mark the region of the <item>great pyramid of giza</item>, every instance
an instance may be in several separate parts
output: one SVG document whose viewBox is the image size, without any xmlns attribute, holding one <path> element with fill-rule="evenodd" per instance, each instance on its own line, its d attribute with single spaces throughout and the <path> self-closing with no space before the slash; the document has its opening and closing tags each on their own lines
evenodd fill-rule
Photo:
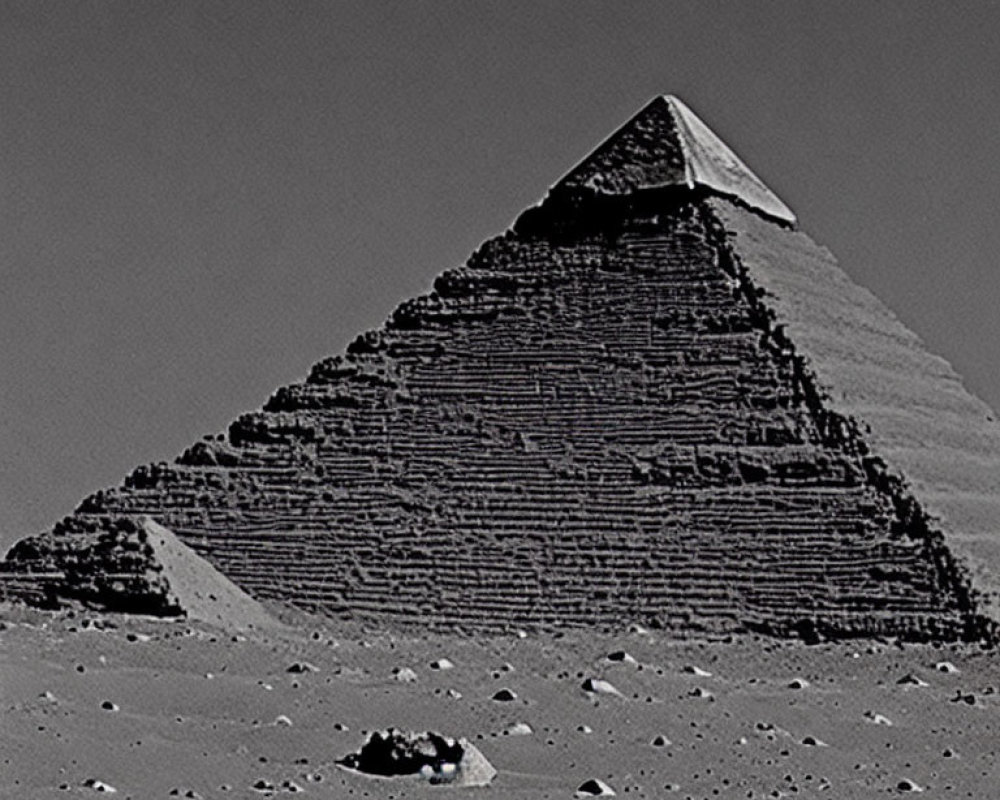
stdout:
<svg viewBox="0 0 1000 800">
<path fill-rule="evenodd" d="M 970 395 L 946 362 L 934 356 L 870 293 L 852 283 L 827 252 L 795 229 L 795 216 L 680 100 L 658 96 L 559 182 L 507 232 L 483 244 L 464 266 L 441 273 L 428 294 L 403 303 L 382 328 L 359 336 L 343 354 L 320 361 L 303 382 L 278 389 L 261 410 L 242 415 L 222 434 L 205 437 L 173 462 L 137 468 L 119 487 L 94 493 L 52 531 L 16 544 L 0 575 L 8 594 L 30 599 L 63 595 L 71 544 L 143 515 L 158 521 L 247 593 L 330 614 L 368 615 L 389 622 L 499 628 L 514 625 L 602 625 L 638 621 L 677 633 L 741 631 L 953 639 L 990 637 L 1000 616 L 1000 430 L 987 406 Z"/>
</svg>

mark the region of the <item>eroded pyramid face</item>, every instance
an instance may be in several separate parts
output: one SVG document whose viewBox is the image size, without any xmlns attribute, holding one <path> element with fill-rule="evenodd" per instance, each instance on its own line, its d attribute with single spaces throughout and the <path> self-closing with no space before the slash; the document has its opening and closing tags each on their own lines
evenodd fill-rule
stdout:
<svg viewBox="0 0 1000 800">
<path fill-rule="evenodd" d="M 96 493 L 55 531 L 16 546 L 7 563 L 6 585 L 30 594 L 26 569 L 48 569 L 48 594 L 74 594 L 67 554 L 118 518 L 148 515 L 169 528 L 245 591 L 329 613 L 349 612 L 404 622 L 500 629 L 512 625 L 601 625 L 640 620 L 675 632 L 763 630 L 779 633 L 876 634 L 946 638 L 984 636 L 991 624 L 991 571 L 1000 561 L 995 538 L 1000 437 L 984 406 L 868 293 L 851 284 L 826 253 L 793 229 L 794 214 L 676 98 L 657 98 L 570 173 L 510 231 L 484 244 L 463 267 L 442 273 L 429 294 L 404 303 L 381 329 L 359 336 L 344 354 L 317 363 L 304 382 L 279 389 L 264 407 L 190 448 L 175 463 L 139 468 L 118 488 Z"/>
</svg>

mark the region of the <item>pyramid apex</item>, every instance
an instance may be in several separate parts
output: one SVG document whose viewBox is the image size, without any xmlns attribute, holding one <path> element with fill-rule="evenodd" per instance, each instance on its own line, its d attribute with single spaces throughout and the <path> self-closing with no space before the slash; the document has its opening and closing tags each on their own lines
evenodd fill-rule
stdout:
<svg viewBox="0 0 1000 800">
<path fill-rule="evenodd" d="M 677 95 L 657 95 L 586 158 L 558 182 L 556 188 L 616 196 L 622 196 L 645 190 L 674 186 L 703 187 L 722 195 L 737 199 L 745 205 L 770 217 L 792 224 L 796 223 L 796 216 L 697 115 Z"/>
</svg>

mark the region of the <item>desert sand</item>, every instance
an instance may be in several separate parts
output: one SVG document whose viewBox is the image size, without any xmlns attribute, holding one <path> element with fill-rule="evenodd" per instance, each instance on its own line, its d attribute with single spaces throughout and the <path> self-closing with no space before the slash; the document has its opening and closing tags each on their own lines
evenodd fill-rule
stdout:
<svg viewBox="0 0 1000 800">
<path fill-rule="evenodd" d="M 590 781 L 603 783 L 619 796 L 697 798 L 831 797 L 864 798 L 924 793 L 929 797 L 984 798 L 995 796 L 1000 744 L 1000 666 L 995 652 L 973 645 L 914 645 L 875 640 L 816 644 L 748 636 L 678 642 L 635 626 L 619 630 L 515 631 L 503 635 L 437 634 L 316 617 L 270 605 L 283 627 L 239 632 L 201 622 L 91 613 L 82 609 L 46 612 L 5 605 L 0 640 L 3 734 L 0 738 L 0 797 L 51 798 L 109 793 L 137 800 L 161 797 L 241 798 L 296 793 L 319 798 L 489 797 L 568 798 Z M 488 788 L 456 788 L 416 778 L 373 778 L 343 770 L 334 763 L 359 748 L 373 731 L 391 727 L 438 733 L 471 741 L 498 771 Z"/>
</svg>

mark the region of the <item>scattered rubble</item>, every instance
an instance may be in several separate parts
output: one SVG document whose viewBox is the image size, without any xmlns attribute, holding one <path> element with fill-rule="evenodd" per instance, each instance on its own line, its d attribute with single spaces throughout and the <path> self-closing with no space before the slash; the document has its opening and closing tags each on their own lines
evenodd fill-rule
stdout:
<svg viewBox="0 0 1000 800">
<path fill-rule="evenodd" d="M 393 669 L 393 676 L 396 681 L 404 683 L 412 683 L 417 681 L 418 677 L 415 671 L 408 667 L 397 667 Z"/>
<path fill-rule="evenodd" d="M 116 793 L 117 789 L 109 784 L 100 780 L 92 778 L 87 778 L 81 784 L 84 788 L 88 788 L 96 792 L 103 793 Z"/>
<path fill-rule="evenodd" d="M 615 796 L 616 792 L 607 784 L 599 779 L 589 779 L 579 786 L 575 793 L 577 797 Z"/>
<path fill-rule="evenodd" d="M 610 652 L 606 657 L 607 661 L 615 663 L 622 663 L 634 665 L 638 663 L 636 659 L 627 652 L 623 650 Z"/>
<path fill-rule="evenodd" d="M 531 735 L 533 731 L 532 727 L 528 724 L 524 722 L 516 722 L 508 727 L 504 732 L 504 735 L 513 736 L 518 736 Z"/>
<path fill-rule="evenodd" d="M 605 680 L 597 678 L 587 678 L 582 684 L 581 688 L 586 692 L 597 695 L 608 695 L 618 697 L 623 697 L 622 693 L 613 685 L 609 682 Z"/>
</svg>

